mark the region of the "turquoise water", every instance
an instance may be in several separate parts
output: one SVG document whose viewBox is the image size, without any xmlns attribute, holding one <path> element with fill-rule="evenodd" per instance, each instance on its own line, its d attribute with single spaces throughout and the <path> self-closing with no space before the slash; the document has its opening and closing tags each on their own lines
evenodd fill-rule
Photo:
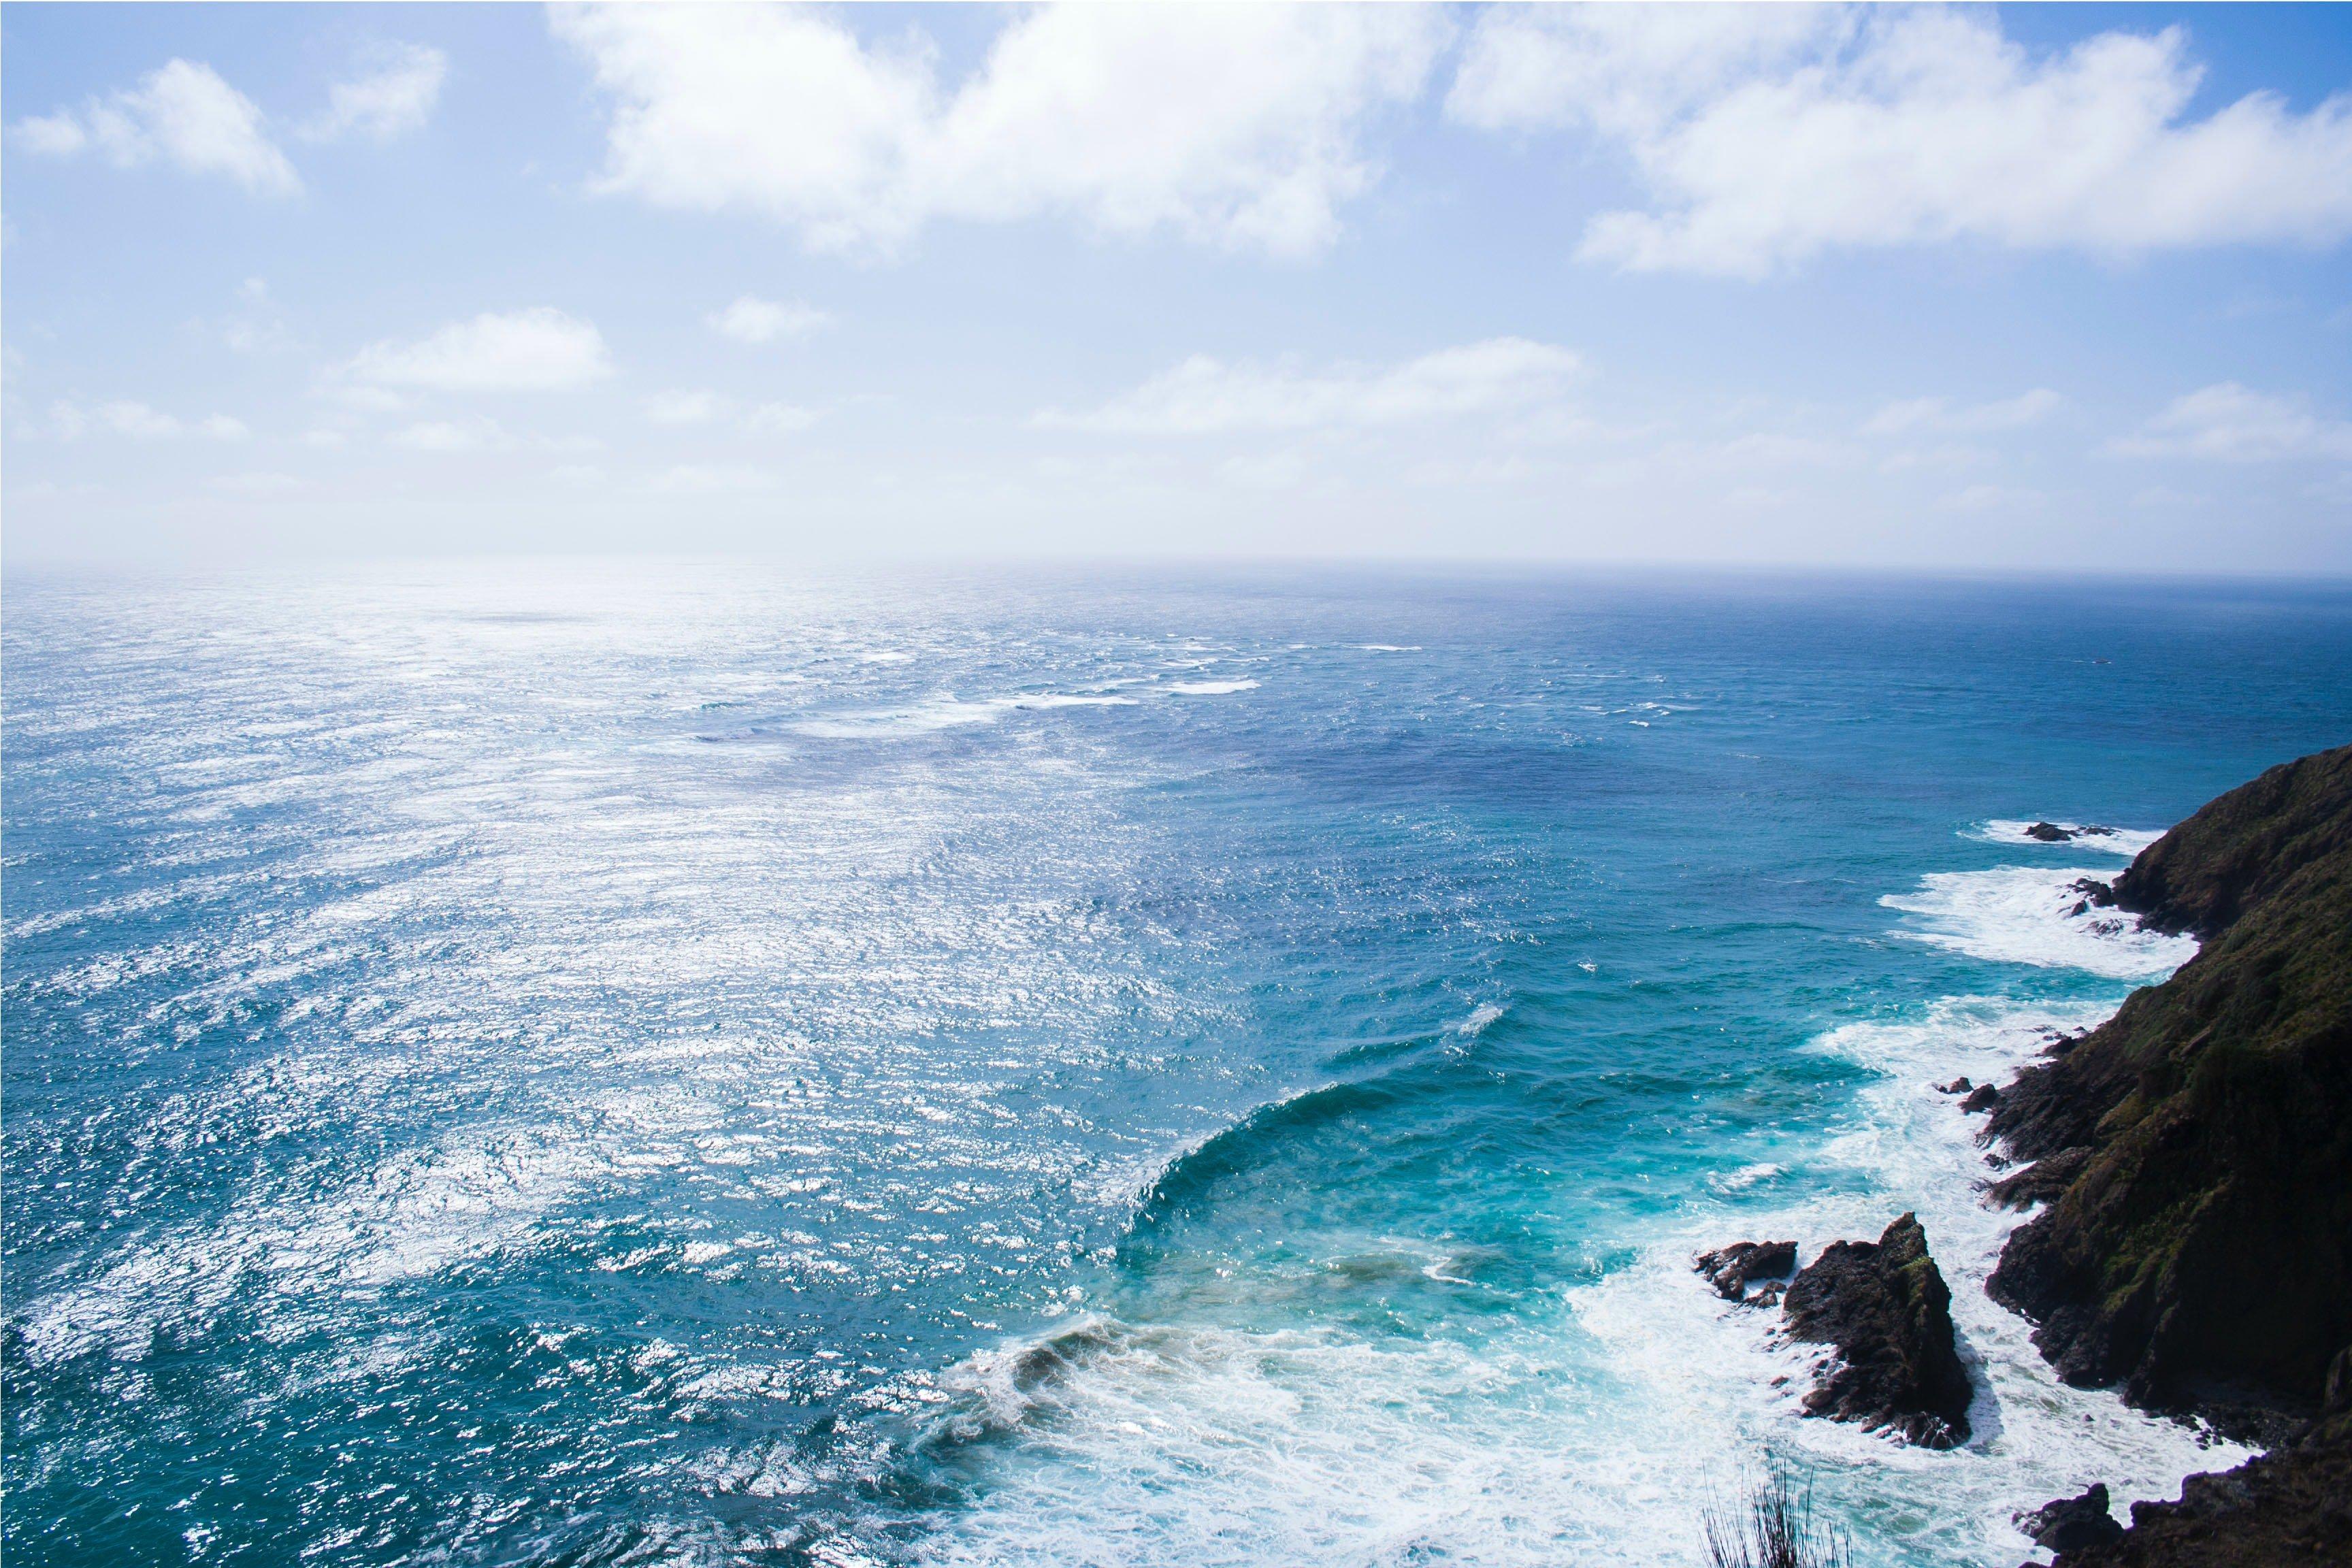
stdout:
<svg viewBox="0 0 2352 1568">
<path fill-rule="evenodd" d="M 1275 574 L 808 579 L 745 567 L 517 563 L 192 582 L 11 578 L 5 625 L 5 1549 L 15 1563 L 1692 1563 L 1701 1505 L 1768 1460 L 1805 1469 L 1868 1563 L 2014 1563 L 2011 1511 L 2095 1480 L 2148 1498 L 2237 1451 L 2054 1382 L 1978 1286 L 2011 1219 L 1977 1206 L 1980 1161 L 1938 1079 L 1990 1076 L 2181 961 L 2187 945 L 2066 916 L 2065 881 L 2124 863 L 2103 845 L 2036 846 L 2015 830 L 2038 816 L 2151 834 L 2265 765 L 2352 737 L 2352 590 L 2330 586 Z M 1747 1236 L 1870 1236 L 1907 1207 L 1928 1225 L 1979 1384 L 1973 1444 L 1934 1455 L 1794 1413 L 1806 1358 L 1688 1271 L 1693 1250 Z"/>
</svg>

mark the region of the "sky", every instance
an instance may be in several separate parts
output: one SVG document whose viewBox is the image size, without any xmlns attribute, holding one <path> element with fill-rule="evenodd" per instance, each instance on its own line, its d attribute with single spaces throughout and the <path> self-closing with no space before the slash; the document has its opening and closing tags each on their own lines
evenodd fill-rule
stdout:
<svg viewBox="0 0 2352 1568">
<path fill-rule="evenodd" d="M 1286 557 L 2342 575 L 2352 571 L 2352 6 L 6 6 L 0 8 L 0 549 L 10 566 L 489 552 L 747 553 L 795 559 Z"/>
</svg>

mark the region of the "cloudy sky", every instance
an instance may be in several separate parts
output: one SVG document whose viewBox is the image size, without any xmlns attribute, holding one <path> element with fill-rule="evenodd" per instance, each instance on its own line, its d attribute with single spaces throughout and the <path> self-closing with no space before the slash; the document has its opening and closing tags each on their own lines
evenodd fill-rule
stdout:
<svg viewBox="0 0 2352 1568">
<path fill-rule="evenodd" d="M 466 551 L 745 551 L 788 555 L 1412 556 L 2321 573 L 2352 572 L 2352 13 L 2341 7 L 992 8 L 9 6 L 0 16 L 5 67 L 5 545 L 10 563 Z"/>
</svg>

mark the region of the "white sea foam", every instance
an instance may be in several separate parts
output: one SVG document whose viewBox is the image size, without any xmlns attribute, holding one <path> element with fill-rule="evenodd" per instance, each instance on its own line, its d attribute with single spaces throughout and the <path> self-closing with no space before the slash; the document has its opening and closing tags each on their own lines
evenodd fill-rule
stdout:
<svg viewBox="0 0 2352 1568">
<path fill-rule="evenodd" d="M 925 1553 L 943 1563 L 1297 1563 L 1682 1564 L 1703 1559 L 1697 1515 L 1710 1488 L 1733 1485 L 1742 1460 L 1768 1452 L 1814 1476 L 1825 1505 L 1853 1530 L 1862 1563 L 2017 1562 L 2032 1550 L 2012 1523 L 2015 1512 L 2103 1479 L 2123 1502 L 2175 1496 L 2182 1474 L 2239 1463 L 2248 1451 L 2127 1409 L 2114 1394 L 2065 1387 L 2032 1348 L 2029 1325 L 1991 1303 L 1981 1286 L 2016 1215 L 1981 1207 L 1975 1184 L 1987 1173 L 1968 1119 L 1931 1082 L 1958 1073 L 1994 1079 L 2031 1058 L 2054 1031 L 2095 1023 L 2103 1007 L 2021 1008 L 1998 1000 L 1953 999 L 1906 1023 L 1843 1027 L 1812 1046 L 1877 1073 L 1824 1145 L 1735 1173 L 1727 1196 L 1661 1219 L 1633 1262 L 1486 1337 L 1365 1341 L 1328 1329 L 1252 1333 L 1210 1325 L 1088 1325 L 1045 1358 L 1017 1346 L 974 1359 L 949 1380 L 967 1395 L 961 1436 L 1017 1432 L 1004 1471 Z M 1800 1412 L 1819 1349 L 1786 1341 L 1777 1314 L 1723 1302 L 1691 1271 L 1692 1254 L 1738 1237 L 1794 1237 L 1807 1258 L 1837 1237 L 1872 1237 L 1905 1208 L 1918 1213 L 1953 1289 L 1964 1354 L 1980 1385 L 1968 1446 L 1940 1454 Z M 1420 1277 L 1473 1289 L 1439 1262 Z"/>
<path fill-rule="evenodd" d="M 392 1155 L 357 1179 L 325 1192 L 254 1193 L 218 1226 L 200 1225 L 133 1243 L 117 1261 L 85 1281 L 37 1295 L 25 1309 L 23 1333 L 27 1360 L 44 1365 L 103 1347 L 121 1358 L 142 1354 L 159 1323 L 186 1333 L 205 1332 L 233 1300 L 257 1293 L 291 1310 L 297 1322 L 342 1292 L 369 1293 L 396 1282 L 526 1246 L 545 1211 L 592 1180 L 680 1164 L 696 1157 L 674 1134 L 713 1120 L 713 1110 L 673 1094 L 654 1104 L 642 1095 L 607 1095 L 590 1101 L 563 1124 L 470 1132 Z M 649 1128 L 674 1135 L 646 1141 Z"/>
<path fill-rule="evenodd" d="M 1221 681 L 1196 681 L 1171 683 L 1167 689 L 1170 692 L 1191 696 L 1227 695 L 1256 689 L 1260 683 L 1252 678 Z"/>
<path fill-rule="evenodd" d="M 1880 903 L 1908 916 L 1897 935 L 1980 959 L 2052 968 L 2075 968 L 2109 978 L 2150 981 L 2163 978 L 2196 953 L 2195 939 L 2144 930 L 2134 916 L 2084 904 L 2084 894 L 2073 884 L 2102 877 L 2099 868 L 2014 868 L 1929 874 L 1913 893 L 1886 895 Z"/>
<path fill-rule="evenodd" d="M 1743 1192 L 1785 1173 L 1785 1167 L 1774 1162 L 1759 1162 L 1721 1175 L 1710 1175 L 1707 1184 L 1718 1193 L 1730 1194 Z"/>
<path fill-rule="evenodd" d="M 2146 831 L 2048 819 L 2021 820 L 1990 819 L 1968 829 L 1965 836 L 1997 843 L 2053 847 L 2061 843 L 2071 851 L 2110 853 L 2128 858 L 2135 857 L 2162 837 L 2162 830 Z M 2074 837 L 2054 843 L 2035 837 L 2026 830 L 2043 820 Z"/>
<path fill-rule="evenodd" d="M 1824 1140 L 1711 1180 L 1715 1193 L 1633 1238 L 1639 1258 L 1491 1337 L 1367 1342 L 1332 1331 L 1264 1333 L 1162 1325 L 1090 1344 L 1014 1399 L 992 1393 L 991 1421 L 1023 1433 L 1004 1476 L 932 1546 L 931 1560 L 953 1563 L 1683 1563 L 1701 1557 L 1697 1515 L 1707 1486 L 1732 1484 L 1738 1457 L 1769 1453 L 1814 1475 L 1825 1505 L 1853 1530 L 1859 1563 L 1981 1563 L 2033 1551 L 2013 1522 L 2019 1511 L 2104 1480 L 2122 1503 L 2174 1497 L 2183 1474 L 2239 1464 L 2250 1450 L 2061 1383 L 2032 1345 L 2030 1325 L 1995 1305 L 1982 1289 L 2019 1215 L 1985 1206 L 1976 1121 L 1932 1085 L 1959 1075 L 1997 1081 L 2036 1056 L 2054 1035 L 2096 1025 L 2107 1003 L 2046 1005 L 1952 997 L 1906 1021 L 1844 1026 L 1811 1046 L 1874 1075 Z M 1742 1237 L 1795 1237 L 1806 1258 L 1833 1239 L 1874 1237 L 1905 1209 L 1918 1214 L 1953 1291 L 1955 1318 L 1977 1393 L 1969 1443 L 1949 1453 L 1917 1449 L 1852 1425 L 1805 1418 L 1798 1403 L 1822 1352 L 1786 1339 L 1776 1314 L 1721 1301 L 1690 1269 L 1694 1253 Z M 1984 956 L 2074 966 L 2121 978 L 2156 978 L 2194 951 L 2179 940 L 2081 922 L 2057 897 L 2074 873 L 1995 871 L 1929 877 L 1919 894 L 1885 900 L 1926 924 L 1906 933 Z"/>
</svg>

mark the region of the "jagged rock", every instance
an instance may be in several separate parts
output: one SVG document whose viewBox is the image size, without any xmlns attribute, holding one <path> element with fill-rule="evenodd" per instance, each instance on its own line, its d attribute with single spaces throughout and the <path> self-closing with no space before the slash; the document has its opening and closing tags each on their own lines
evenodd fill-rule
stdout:
<svg viewBox="0 0 2352 1568">
<path fill-rule="evenodd" d="M 1960 1109 L 1965 1114 L 1990 1110 L 2000 1102 L 2000 1091 L 1990 1083 L 1976 1087 L 1961 1102 Z"/>
<path fill-rule="evenodd" d="M 2070 841 L 2074 836 L 2071 831 L 2048 822 L 2037 821 L 2024 829 L 2025 836 L 2042 842 L 2054 843 Z"/>
<path fill-rule="evenodd" d="M 2112 884 L 2085 878 L 2075 880 L 2067 889 L 2083 895 L 2068 912 L 2078 917 L 2087 914 L 2092 908 L 2111 908 L 2115 905 L 2116 897 Z"/>
<path fill-rule="evenodd" d="M 1748 1286 L 1760 1280 L 1782 1280 L 1795 1271 L 1796 1248 L 1794 1241 L 1754 1242 L 1744 1241 L 1697 1257 L 1696 1269 L 1707 1277 L 1720 1296 L 1735 1301 L 1748 1299 Z M 1756 1304 L 1767 1305 L 1780 1298 L 1778 1289 L 1769 1289 L 1756 1299 Z"/>
<path fill-rule="evenodd" d="M 2136 992 L 2099 1030 L 2021 1072 L 1994 1107 L 1986 1135 L 2021 1162 L 2071 1153 L 2077 1167 L 2044 1209 L 2009 1237 L 1989 1290 L 2037 1323 L 2036 1343 L 2069 1383 L 2123 1385 L 2126 1397 L 2147 1408 L 2197 1411 L 2235 1434 L 2273 1437 L 2317 1406 L 2331 1358 L 2352 1338 L 2352 746 L 2286 763 L 2218 798 L 2143 852 L 2114 883 L 2115 904 L 2153 930 L 2198 933 L 2203 949 L 2166 983 Z M 2012 1179 L 2042 1194 L 2061 1173 L 2028 1171 Z"/>
<path fill-rule="evenodd" d="M 1878 1242 L 1835 1242 L 1795 1278 L 1785 1297 L 1788 1327 L 1794 1339 L 1833 1346 L 1837 1355 L 1803 1403 L 1806 1412 L 1890 1429 L 1922 1447 L 1948 1447 L 1967 1439 L 1971 1387 L 1958 1354 L 1948 1287 L 1927 1250 L 1927 1238 L 1915 1215 L 1906 1213 L 1889 1226 Z"/>
<path fill-rule="evenodd" d="M 1969 1092 L 1974 1087 L 1969 1078 L 1961 1076 L 1948 1083 L 1936 1085 L 1937 1091 L 1946 1094 L 1964 1094 Z"/>
<path fill-rule="evenodd" d="M 2112 1517 L 2107 1487 L 2103 1483 L 2095 1483 L 2078 1498 L 2056 1500 L 2018 1521 L 2021 1531 L 2041 1546 L 2062 1555 L 2116 1540 L 2124 1535 L 2124 1527 Z"/>
</svg>

